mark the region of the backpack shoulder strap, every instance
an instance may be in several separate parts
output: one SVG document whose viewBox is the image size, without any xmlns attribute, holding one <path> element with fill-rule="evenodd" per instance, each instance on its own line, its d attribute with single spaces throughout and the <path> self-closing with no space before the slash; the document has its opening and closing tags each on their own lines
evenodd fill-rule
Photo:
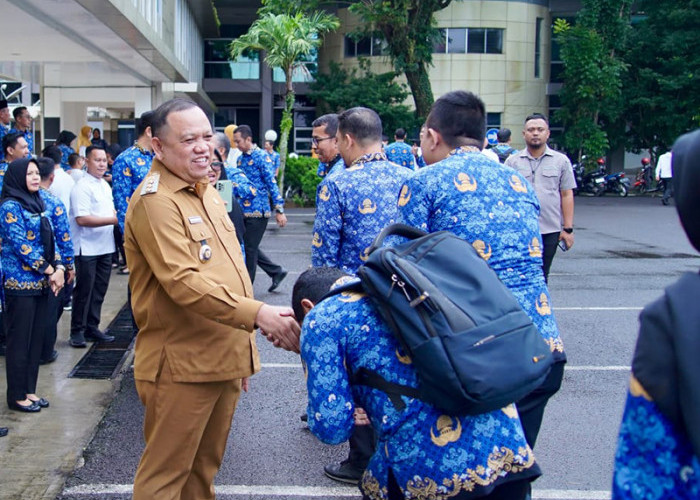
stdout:
<svg viewBox="0 0 700 500">
<path fill-rule="evenodd" d="M 402 411 L 406 405 L 400 396 L 405 396 L 417 399 L 421 397 L 418 389 L 390 382 L 377 373 L 362 367 L 357 371 L 350 374 L 350 383 L 354 385 L 365 385 L 379 390 L 387 394 L 391 402 L 397 410 Z"/>
</svg>

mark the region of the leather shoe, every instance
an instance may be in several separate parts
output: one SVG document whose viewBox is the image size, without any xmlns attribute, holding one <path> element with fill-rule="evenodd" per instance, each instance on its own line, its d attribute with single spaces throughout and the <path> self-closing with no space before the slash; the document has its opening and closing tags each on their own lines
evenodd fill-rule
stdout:
<svg viewBox="0 0 700 500">
<path fill-rule="evenodd" d="M 271 285 L 268 289 L 268 292 L 272 292 L 277 289 L 280 284 L 285 278 L 288 274 L 288 271 L 283 269 L 278 273 L 273 276 Z"/>
<path fill-rule="evenodd" d="M 81 336 L 71 336 L 71 337 L 69 341 L 70 346 L 76 348 L 86 348 L 87 345 L 85 339 L 83 335 L 79 335 Z"/>
<path fill-rule="evenodd" d="M 357 485 L 365 471 L 347 460 L 342 462 L 325 466 L 324 471 L 325 475 L 334 480 L 345 483 Z"/>
<path fill-rule="evenodd" d="M 25 406 L 20 404 L 16 402 L 13 402 L 8 404 L 9 409 L 22 412 L 35 413 L 40 411 L 41 407 L 37 403 L 33 402 L 29 405 Z"/>
<path fill-rule="evenodd" d="M 30 399 L 30 401 L 34 401 L 32 402 L 37 405 L 41 408 L 48 408 L 50 405 L 49 401 L 44 398 L 40 398 L 40 399 L 35 401 Z"/>
<path fill-rule="evenodd" d="M 54 349 L 52 353 L 47 359 L 40 360 L 40 365 L 44 365 L 52 363 L 56 360 L 58 356 L 58 352 Z"/>
<path fill-rule="evenodd" d="M 115 337 L 99 330 L 88 332 L 85 335 L 85 339 L 88 341 L 92 341 L 104 343 L 110 343 L 115 341 Z"/>
<path fill-rule="evenodd" d="M 0 437 L 3 437 L 7 435 L 9 431 L 7 427 L 0 427 Z"/>
</svg>

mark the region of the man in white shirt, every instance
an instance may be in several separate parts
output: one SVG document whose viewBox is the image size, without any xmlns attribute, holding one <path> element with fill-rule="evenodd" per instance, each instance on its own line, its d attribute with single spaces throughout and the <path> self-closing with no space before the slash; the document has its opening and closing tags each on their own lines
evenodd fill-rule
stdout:
<svg viewBox="0 0 700 500">
<path fill-rule="evenodd" d="M 74 240 L 76 259 L 76 282 L 73 297 L 73 309 L 71 323 L 70 345 L 77 348 L 86 347 L 86 340 L 108 343 L 114 341 L 114 337 L 99 330 L 102 304 L 108 287 L 111 271 L 112 255 L 115 251 L 113 228 L 117 221 L 111 189 L 103 177 L 107 169 L 107 159 L 105 150 L 96 146 L 89 146 L 86 150 L 86 162 L 87 172 L 76 184 L 71 194 L 71 217 L 77 230 Z"/>
<path fill-rule="evenodd" d="M 672 169 L 672 152 L 668 151 L 660 156 L 658 160 L 655 172 L 656 180 L 663 180 L 664 184 L 664 191 L 662 201 L 663 205 L 669 205 L 669 200 L 673 195 L 673 185 L 672 178 L 673 174 Z"/>
<path fill-rule="evenodd" d="M 67 213 L 70 214 L 70 196 L 75 183 L 69 174 L 65 172 L 61 166 L 62 151 L 57 147 L 53 146 L 48 146 L 42 152 L 42 156 L 49 158 L 53 161 L 55 166 L 54 171 L 54 176 L 48 191 L 55 196 L 59 198 L 66 208 Z"/>
</svg>

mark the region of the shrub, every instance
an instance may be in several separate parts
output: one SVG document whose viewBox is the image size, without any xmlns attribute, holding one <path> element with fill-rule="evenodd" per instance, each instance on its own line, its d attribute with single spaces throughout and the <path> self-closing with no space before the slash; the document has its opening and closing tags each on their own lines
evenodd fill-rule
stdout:
<svg viewBox="0 0 700 500">
<path fill-rule="evenodd" d="M 311 207 L 315 206 L 316 189 L 322 179 L 317 174 L 319 160 L 314 158 L 301 156 L 296 158 L 288 156 L 285 173 L 285 199 L 292 201 L 296 204 L 306 207 Z"/>
</svg>

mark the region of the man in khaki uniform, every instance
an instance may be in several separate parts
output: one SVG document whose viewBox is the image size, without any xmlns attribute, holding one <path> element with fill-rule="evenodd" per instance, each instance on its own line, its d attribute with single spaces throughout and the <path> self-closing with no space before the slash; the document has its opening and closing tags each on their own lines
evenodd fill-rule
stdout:
<svg viewBox="0 0 700 500">
<path fill-rule="evenodd" d="M 154 113 L 152 124 L 154 159 L 150 172 L 131 197 L 125 224 L 125 248 L 131 271 L 130 278 L 134 316 L 140 330 L 136 343 L 134 367 L 137 391 L 145 409 L 144 433 L 146 444 L 134 482 L 134 500 L 198 500 L 214 498 L 213 480 L 221 464 L 234 410 L 242 387 L 246 389 L 246 378 L 259 370 L 260 364 L 254 338 L 256 325 L 275 345 L 298 352 L 298 329 L 291 309 L 266 305 L 254 299 L 252 287 L 232 224 L 220 196 L 208 183 L 207 173 L 214 149 L 212 128 L 204 112 L 191 101 L 175 99 L 162 104 Z"/>
</svg>

